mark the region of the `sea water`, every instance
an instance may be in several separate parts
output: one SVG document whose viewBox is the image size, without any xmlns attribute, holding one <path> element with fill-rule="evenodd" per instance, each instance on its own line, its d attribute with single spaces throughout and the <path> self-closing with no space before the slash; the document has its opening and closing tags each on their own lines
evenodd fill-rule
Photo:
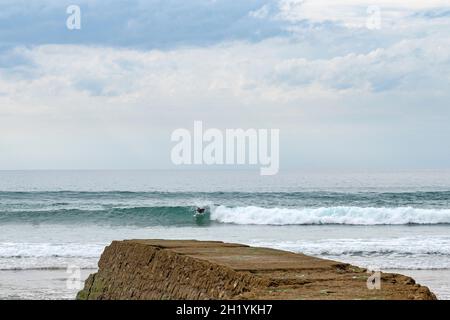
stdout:
<svg viewBox="0 0 450 320">
<path fill-rule="evenodd" d="M 206 171 L 0 171 L 0 299 L 73 299 L 88 274 L 95 272 L 98 260 L 105 246 L 113 240 L 139 238 L 221 240 L 282 249 L 355 264 L 360 266 L 411 275 L 420 283 L 428 286 L 441 298 L 450 299 L 450 171 L 418 171 L 350 172 L 320 171 L 314 172 L 289 171 L 270 177 L 259 176 L 258 171 Z M 195 215 L 196 206 L 206 208 L 204 215 Z M 79 269 L 77 281 L 73 282 L 73 270 Z"/>
</svg>

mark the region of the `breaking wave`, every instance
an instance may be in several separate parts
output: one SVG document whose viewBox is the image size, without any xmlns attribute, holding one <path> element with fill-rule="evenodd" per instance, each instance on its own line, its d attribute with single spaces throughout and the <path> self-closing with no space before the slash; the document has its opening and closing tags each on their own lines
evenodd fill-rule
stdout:
<svg viewBox="0 0 450 320">
<path fill-rule="evenodd" d="M 426 209 L 407 207 L 390 208 L 360 207 L 331 207 L 294 209 L 290 208 L 263 208 L 254 206 L 240 207 L 235 207 L 217 206 L 211 213 L 211 220 L 223 223 L 229 223 L 247 225 L 315 225 L 332 224 L 355 225 L 395 225 L 418 224 L 446 224 L 450 223 L 450 209 Z"/>
</svg>

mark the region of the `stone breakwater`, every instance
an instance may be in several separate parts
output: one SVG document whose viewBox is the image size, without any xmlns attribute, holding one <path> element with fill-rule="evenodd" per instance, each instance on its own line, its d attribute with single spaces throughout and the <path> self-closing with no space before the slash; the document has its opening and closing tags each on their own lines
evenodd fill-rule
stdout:
<svg viewBox="0 0 450 320">
<path fill-rule="evenodd" d="M 114 241 L 106 247 L 100 259 L 98 272 L 89 276 L 85 283 L 85 287 L 77 294 L 77 299 L 98 299 L 102 300 L 115 299 L 277 299 L 401 299 L 427 300 L 436 299 L 435 295 L 426 287 L 416 284 L 413 278 L 398 274 L 381 273 L 379 289 L 368 290 L 367 281 L 370 275 L 365 269 L 347 264 L 274 249 L 254 247 L 244 245 L 210 241 L 172 240 L 126 240 Z"/>
</svg>

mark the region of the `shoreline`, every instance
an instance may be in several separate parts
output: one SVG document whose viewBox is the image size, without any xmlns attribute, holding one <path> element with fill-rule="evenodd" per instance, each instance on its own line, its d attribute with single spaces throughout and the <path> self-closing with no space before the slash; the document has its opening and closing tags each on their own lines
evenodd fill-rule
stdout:
<svg viewBox="0 0 450 320">
<path fill-rule="evenodd" d="M 294 299 L 332 300 L 351 299 L 399 300 L 407 299 L 428 300 L 437 298 L 427 287 L 417 284 L 413 278 L 404 275 L 383 272 L 372 282 L 381 286 L 372 285 L 372 291 L 368 287 L 368 278 L 378 275 L 368 273 L 366 269 L 343 263 L 280 250 L 212 241 L 172 240 L 125 240 L 112 242 L 110 246 L 106 247 L 100 259 L 98 272 L 89 276 L 85 283 L 85 287 L 77 295 L 77 299 L 271 299 L 289 300 Z"/>
<path fill-rule="evenodd" d="M 19 299 L 45 300 L 50 299 L 74 300 L 79 290 L 83 288 L 85 281 L 91 273 L 97 272 L 98 268 L 82 269 L 81 286 L 79 289 L 72 289 L 68 290 L 65 283 L 67 279 L 66 269 L 50 270 L 4 270 L 0 271 L 0 278 L 2 279 L 3 291 L 0 300 Z M 450 283 L 441 281 L 444 279 L 450 279 L 450 269 L 427 270 L 395 269 L 389 269 L 385 272 L 392 273 L 396 273 L 411 277 L 421 284 L 426 286 L 437 296 L 438 300 L 446 300 L 450 299 Z M 25 279 L 26 285 L 23 284 Z"/>
</svg>

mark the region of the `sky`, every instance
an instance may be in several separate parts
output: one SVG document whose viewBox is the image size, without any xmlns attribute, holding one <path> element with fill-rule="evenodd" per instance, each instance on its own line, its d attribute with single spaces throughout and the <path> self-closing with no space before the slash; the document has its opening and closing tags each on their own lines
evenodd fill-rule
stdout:
<svg viewBox="0 0 450 320">
<path fill-rule="evenodd" d="M 280 128 L 280 169 L 438 169 L 450 167 L 450 5 L 448 0 L 411 1 L 315 0 L 136 0 L 122 1 L 0 0 L 0 170 L 21 169 L 162 169 L 173 168 L 170 158 L 171 132 L 178 128 L 192 129 L 194 120 L 202 120 L 206 128 Z M 70 30 L 66 27 L 67 9 L 72 4 L 81 8 L 81 29 Z"/>
</svg>

